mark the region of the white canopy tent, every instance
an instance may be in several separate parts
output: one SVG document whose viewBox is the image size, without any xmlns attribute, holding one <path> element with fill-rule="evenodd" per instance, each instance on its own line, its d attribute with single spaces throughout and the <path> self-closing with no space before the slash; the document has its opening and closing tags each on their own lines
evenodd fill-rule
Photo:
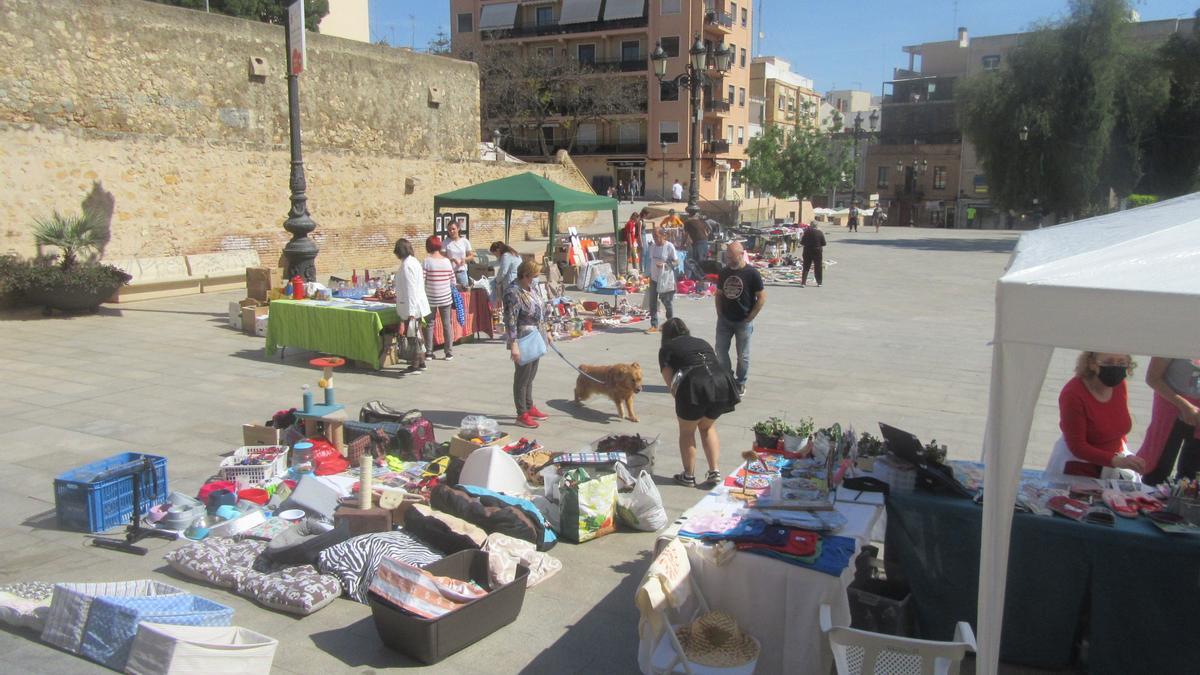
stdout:
<svg viewBox="0 0 1200 675">
<path fill-rule="evenodd" d="M 983 453 L 986 468 L 978 604 L 978 674 L 991 675 L 997 673 L 1013 509 L 1034 410 L 1055 347 L 1193 359 L 1200 353 L 1200 192 L 1157 204 L 1026 233 L 1020 238 L 1006 271 L 997 284 L 991 389 Z"/>
</svg>

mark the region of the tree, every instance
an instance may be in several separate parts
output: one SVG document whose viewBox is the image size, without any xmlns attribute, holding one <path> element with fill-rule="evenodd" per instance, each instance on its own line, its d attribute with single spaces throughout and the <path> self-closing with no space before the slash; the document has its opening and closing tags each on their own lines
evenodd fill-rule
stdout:
<svg viewBox="0 0 1200 675">
<path fill-rule="evenodd" d="M 803 125 L 786 134 L 777 126 L 768 127 L 762 135 L 751 140 L 747 148 L 748 160 L 739 177 L 754 187 L 780 197 L 793 196 L 804 199 L 823 193 L 847 180 L 853 171 L 853 161 L 847 148 L 827 133 L 808 125 Z"/>
<path fill-rule="evenodd" d="M 445 31 L 443 27 L 439 26 L 438 30 L 434 37 L 427 42 L 426 53 L 437 55 L 447 55 L 451 53 L 451 40 Z"/>
<path fill-rule="evenodd" d="M 1156 121 L 1154 134 L 1147 141 L 1144 147 L 1147 154 L 1147 174 L 1143 191 L 1171 196 L 1189 193 L 1200 189 L 1200 79 L 1200 10 L 1196 11 L 1191 35 L 1172 35 L 1160 48 L 1157 55 L 1159 63 L 1169 81 L 1169 96 Z"/>
<path fill-rule="evenodd" d="M 1127 38 L 1129 7 L 1126 0 L 1072 0 L 1068 17 L 1062 23 L 1043 25 L 1009 53 L 1007 69 L 972 76 L 958 86 L 959 112 L 965 134 L 974 143 L 988 178 L 991 201 L 1013 211 L 1026 211 L 1035 203 L 1064 217 L 1095 210 L 1104 204 L 1110 189 L 1123 196 L 1132 192 L 1142 175 L 1143 155 L 1141 148 L 1164 102 L 1164 83 L 1152 59 L 1130 46 Z"/>
<path fill-rule="evenodd" d="M 782 194 L 783 186 L 783 175 L 780 164 L 780 158 L 786 142 L 785 134 L 780 127 L 772 125 L 766 128 L 762 134 L 750 140 L 747 146 L 747 161 L 739 173 L 740 180 L 759 191 L 771 194 Z"/>
<path fill-rule="evenodd" d="M 646 100 L 645 81 L 634 78 L 588 78 L 593 71 L 591 67 L 570 59 L 559 59 L 546 55 L 524 56 L 515 48 L 504 46 L 489 46 L 473 56 L 479 67 L 484 122 L 504 128 L 526 147 L 537 146 L 539 155 L 550 156 L 558 143 L 570 151 L 576 146 L 580 125 L 606 121 L 618 115 L 645 111 Z M 561 134 L 549 144 L 542 129 L 553 122 Z M 491 133 L 485 128 L 485 137 Z"/>
<path fill-rule="evenodd" d="M 287 9 L 291 3 L 286 0 L 207 0 L 210 11 L 236 17 L 256 20 L 274 24 L 283 24 Z M 307 30 L 317 32 L 320 22 L 329 12 L 329 0 L 305 0 L 305 24 Z M 205 10 L 206 0 L 151 0 L 164 4 L 198 10 Z"/>
</svg>

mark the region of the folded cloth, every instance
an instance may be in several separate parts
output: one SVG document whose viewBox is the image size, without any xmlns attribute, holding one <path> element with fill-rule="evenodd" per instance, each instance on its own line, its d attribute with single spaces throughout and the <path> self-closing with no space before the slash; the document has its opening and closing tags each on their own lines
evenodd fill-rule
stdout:
<svg viewBox="0 0 1200 675">
<path fill-rule="evenodd" d="M 722 533 L 708 533 L 700 535 L 699 538 L 704 541 L 713 541 L 728 540 L 740 544 L 744 543 L 771 546 L 783 546 L 788 542 L 791 529 L 786 527 L 772 525 L 765 520 L 753 519 L 743 519 L 738 525 Z"/>
<path fill-rule="evenodd" d="M 835 576 L 840 576 L 852 559 L 856 544 L 854 539 L 840 536 L 826 536 L 821 538 L 819 556 L 811 562 L 806 562 L 803 558 L 774 550 L 762 548 L 745 550 L 746 553 L 776 558 L 787 562 Z"/>
<path fill-rule="evenodd" d="M 564 453 L 554 458 L 553 462 L 557 464 L 572 465 L 601 464 L 605 464 L 618 462 L 627 463 L 627 454 L 624 452 L 586 452 L 582 453 Z"/>
<path fill-rule="evenodd" d="M 776 543 L 761 541 L 739 541 L 735 544 L 739 550 L 762 549 L 767 549 L 803 558 L 818 556 L 819 534 L 807 531 L 782 527 L 773 527 L 768 529 L 777 534 L 782 533 L 782 542 Z"/>
<path fill-rule="evenodd" d="M 489 579 L 493 589 L 512 582 L 516 578 L 518 565 L 524 565 L 530 570 L 527 579 L 527 587 L 532 587 L 559 572 L 562 568 L 562 562 L 548 554 L 538 551 L 533 543 L 511 537 L 499 532 L 488 535 L 482 549 L 488 553 Z"/>
</svg>

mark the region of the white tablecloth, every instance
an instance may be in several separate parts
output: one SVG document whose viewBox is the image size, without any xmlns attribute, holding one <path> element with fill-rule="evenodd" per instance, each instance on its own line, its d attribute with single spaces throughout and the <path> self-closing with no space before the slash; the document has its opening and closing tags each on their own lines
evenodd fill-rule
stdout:
<svg viewBox="0 0 1200 675">
<path fill-rule="evenodd" d="M 737 620 L 740 628 L 761 641 L 762 649 L 756 670 L 757 675 L 786 674 L 826 674 L 832 670 L 832 653 L 819 626 L 819 609 L 822 604 L 832 605 L 834 625 L 850 625 L 850 613 L 846 589 L 855 576 L 852 564 L 837 577 L 764 556 L 738 552 L 724 566 L 716 563 L 713 546 L 691 541 L 688 546 L 692 574 L 710 607 L 728 612 Z M 855 539 L 856 550 L 869 541 L 883 511 L 879 505 L 838 502 L 835 509 L 847 518 L 847 524 L 835 534 Z M 682 515 L 658 539 L 663 543 L 674 537 L 690 515 L 707 511 L 728 500 L 719 487 Z"/>
</svg>

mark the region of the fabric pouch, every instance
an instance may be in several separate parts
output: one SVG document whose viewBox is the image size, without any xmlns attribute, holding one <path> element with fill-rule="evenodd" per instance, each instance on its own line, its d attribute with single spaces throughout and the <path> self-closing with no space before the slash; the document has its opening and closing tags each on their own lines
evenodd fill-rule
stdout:
<svg viewBox="0 0 1200 675">
<path fill-rule="evenodd" d="M 517 339 L 517 345 L 519 353 L 518 365 L 526 365 L 535 361 L 544 356 L 547 350 L 546 341 L 540 330 L 534 329 Z"/>
</svg>

